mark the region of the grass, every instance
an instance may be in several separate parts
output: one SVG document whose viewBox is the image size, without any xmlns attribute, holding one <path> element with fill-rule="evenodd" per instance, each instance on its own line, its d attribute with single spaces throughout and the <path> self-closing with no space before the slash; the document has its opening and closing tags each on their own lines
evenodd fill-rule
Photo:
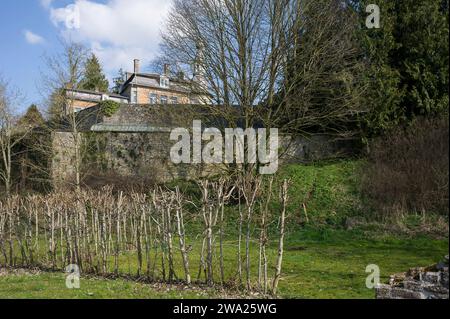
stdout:
<svg viewBox="0 0 450 319">
<path fill-rule="evenodd" d="M 205 294 L 199 291 L 182 291 L 163 286 L 155 288 L 154 286 L 123 280 L 111 280 L 82 277 L 80 281 L 80 289 L 67 289 L 65 282 L 65 274 L 61 273 L 38 273 L 40 274 L 11 275 L 0 277 L 0 298 L 3 299 L 178 299 L 187 298 L 191 299 L 206 298 Z"/>
<path fill-rule="evenodd" d="M 286 239 L 282 278 L 280 282 L 279 293 L 281 298 L 329 298 L 333 299 L 374 298 L 374 291 L 365 287 L 366 265 L 375 264 L 380 267 L 382 281 L 385 282 L 391 274 L 405 271 L 413 267 L 431 265 L 441 260 L 449 252 L 448 232 L 443 236 L 430 236 L 431 231 L 424 235 L 417 231 L 400 233 L 389 224 L 378 222 L 372 222 L 361 225 L 352 230 L 345 230 L 345 219 L 357 216 L 371 220 L 370 212 L 359 193 L 357 176 L 362 164 L 362 161 L 341 161 L 311 165 L 294 165 L 286 167 L 280 172 L 280 178 L 289 177 L 291 181 L 288 227 L 289 233 Z M 185 290 L 178 287 L 157 286 L 121 280 L 108 280 L 82 277 L 80 290 L 70 290 L 65 287 L 64 273 L 40 273 L 33 275 L 16 275 L 0 276 L 0 298 L 61 298 L 74 299 L 104 298 L 108 299 L 189 298 L 198 298 L 223 297 L 224 293 L 213 290 L 203 289 Z M 231 215 L 232 224 L 228 224 L 226 241 L 224 246 L 226 278 L 232 281 L 236 276 L 236 219 Z M 196 280 L 199 264 L 200 238 L 192 238 L 188 236 L 188 244 L 192 244 L 194 249 L 190 255 L 191 265 L 191 274 Z M 135 253 L 122 256 L 120 273 L 125 274 L 136 274 L 137 265 Z M 277 237 L 273 226 L 268 253 L 270 263 L 269 276 L 273 276 L 277 250 Z M 254 243 L 252 249 L 252 280 L 256 283 L 257 273 L 257 248 Z M 402 227 L 418 229 L 424 221 L 420 218 L 409 218 Z M 199 233 L 199 221 L 194 218 L 186 221 L 191 233 Z M 176 251 L 175 267 L 180 278 L 183 274 L 181 259 Z M 309 223 L 302 208 L 302 203 L 306 203 Z M 187 191 L 195 193 L 190 185 L 185 185 Z M 253 238 L 257 238 L 258 230 L 253 228 Z M 277 206 L 274 202 L 272 207 L 276 212 Z M 214 274 L 220 274 L 217 267 Z"/>
<path fill-rule="evenodd" d="M 288 178 L 292 181 L 290 189 L 290 202 L 289 209 L 294 219 L 300 222 L 305 221 L 306 217 L 301 206 L 304 202 L 307 207 L 307 211 L 309 222 L 315 225 L 325 225 L 328 227 L 337 227 L 342 226 L 345 219 L 350 216 L 359 215 L 363 214 L 364 205 L 359 191 L 358 174 L 363 164 L 362 161 L 355 160 L 351 161 L 325 162 L 308 165 L 291 165 L 284 168 L 280 173 L 280 179 Z"/>
<path fill-rule="evenodd" d="M 358 298 L 369 299 L 374 298 L 374 292 L 365 287 L 365 280 L 368 274 L 364 272 L 368 264 L 377 264 L 380 268 L 382 281 L 386 281 L 391 274 L 405 271 L 411 267 L 432 265 L 448 253 L 448 241 L 425 238 L 406 239 L 393 237 L 374 240 L 365 240 L 359 232 L 330 230 L 325 235 L 323 231 L 305 230 L 288 236 L 283 267 L 283 276 L 279 287 L 280 298 L 304 298 L 349 299 Z M 0 276 L 0 298 L 4 298 L 97 299 L 129 299 L 187 298 L 191 299 L 215 297 L 221 298 L 224 294 L 213 290 L 180 290 L 179 287 L 157 286 L 127 281 L 122 279 L 114 280 L 106 280 L 82 277 L 80 290 L 70 290 L 65 287 L 65 276 L 61 273 L 42 273 L 35 275 L 22 275 Z M 234 242 L 227 242 L 226 256 L 227 270 L 235 269 L 232 264 L 235 260 Z M 276 248 L 272 244 L 269 254 L 272 260 L 276 253 Z M 178 260 L 177 266 L 181 275 L 181 265 Z M 256 269 L 252 269 L 252 273 L 256 276 Z M 270 275 L 275 270 L 271 266 Z M 196 274 L 194 265 L 191 270 Z M 228 271 L 229 276 L 233 271 Z"/>
<path fill-rule="evenodd" d="M 329 230 L 328 233 L 309 231 L 291 236 L 284 261 L 284 277 L 280 287 L 280 294 L 286 298 L 329 298 L 333 299 L 374 298 L 374 291 L 366 288 L 365 281 L 368 274 L 364 271 L 368 265 L 373 264 L 380 266 L 381 282 L 386 282 L 391 274 L 405 271 L 413 267 L 431 265 L 442 259 L 448 252 L 448 240 L 434 240 L 427 238 L 417 238 L 411 239 L 395 237 L 371 240 L 364 239 L 359 232 Z"/>
</svg>

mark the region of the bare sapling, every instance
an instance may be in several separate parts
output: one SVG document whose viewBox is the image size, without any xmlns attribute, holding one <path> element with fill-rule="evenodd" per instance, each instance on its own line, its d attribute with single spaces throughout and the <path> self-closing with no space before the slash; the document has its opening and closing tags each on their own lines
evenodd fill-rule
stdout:
<svg viewBox="0 0 450 319">
<path fill-rule="evenodd" d="M 243 196 L 245 201 L 246 225 L 245 253 L 245 261 L 246 283 L 246 287 L 249 291 L 252 289 L 251 284 L 251 268 L 250 247 L 251 241 L 252 221 L 255 205 L 260 194 L 262 180 L 260 176 L 255 176 L 251 170 L 249 170 L 241 176 L 239 184 Z"/>
<path fill-rule="evenodd" d="M 277 294 L 278 285 L 281 277 L 282 265 L 284 248 L 285 226 L 286 213 L 287 209 L 288 197 L 289 181 L 285 179 L 281 187 L 280 194 L 281 204 L 282 204 L 279 227 L 280 227 L 280 235 L 278 249 L 278 254 L 273 283 L 272 290 L 273 295 Z"/>
<path fill-rule="evenodd" d="M 184 270 L 185 274 L 185 280 L 188 285 L 191 284 L 191 278 L 189 266 L 189 253 L 186 246 L 186 238 L 184 222 L 183 209 L 183 196 L 181 193 L 179 188 L 177 187 L 175 191 L 175 199 L 176 207 L 175 209 L 176 213 L 177 225 L 179 241 L 180 249 L 182 257 Z"/>
</svg>

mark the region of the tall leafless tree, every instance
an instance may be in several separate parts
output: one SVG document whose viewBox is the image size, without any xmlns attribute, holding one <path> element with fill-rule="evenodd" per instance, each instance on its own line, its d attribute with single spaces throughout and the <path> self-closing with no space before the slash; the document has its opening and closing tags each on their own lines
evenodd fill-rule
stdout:
<svg viewBox="0 0 450 319">
<path fill-rule="evenodd" d="M 277 127 L 296 134 L 302 134 L 307 129 L 328 126 L 342 134 L 345 129 L 343 123 L 354 118 L 360 106 L 358 98 L 363 90 L 358 84 L 357 74 L 362 65 L 354 41 L 356 16 L 343 1 L 333 0 L 175 0 L 163 33 L 162 60 L 171 61 L 185 73 L 191 73 L 197 82 L 197 90 L 203 91 L 213 97 L 213 102 L 223 107 L 214 107 L 210 110 L 227 119 L 226 123 L 249 127 L 262 122 L 268 127 Z M 240 106 L 240 112 L 230 112 L 229 108 L 235 105 Z"/>
<path fill-rule="evenodd" d="M 73 154 L 73 162 L 74 184 L 79 191 L 81 185 L 82 177 L 83 141 L 80 132 L 80 128 L 85 119 L 77 113 L 74 106 L 75 96 L 69 92 L 79 89 L 81 81 L 83 77 L 85 64 L 90 52 L 82 44 L 70 41 L 62 40 L 62 52 L 52 56 L 45 56 L 45 63 L 48 71 L 42 75 L 42 80 L 43 92 L 47 92 L 49 99 L 49 114 L 51 119 L 50 132 L 55 128 L 62 130 L 66 130 L 71 133 L 71 139 L 66 147 L 71 149 Z"/>
<path fill-rule="evenodd" d="M 30 132 L 31 128 L 23 125 L 19 125 L 17 114 L 14 113 L 14 109 L 17 109 L 20 102 L 21 94 L 16 90 L 11 89 L 7 82 L 0 77 L 0 161 L 0 177 L 5 189 L 5 193 L 8 198 L 11 194 L 13 162 L 17 155 L 14 150 L 15 146 L 21 142 Z"/>
</svg>

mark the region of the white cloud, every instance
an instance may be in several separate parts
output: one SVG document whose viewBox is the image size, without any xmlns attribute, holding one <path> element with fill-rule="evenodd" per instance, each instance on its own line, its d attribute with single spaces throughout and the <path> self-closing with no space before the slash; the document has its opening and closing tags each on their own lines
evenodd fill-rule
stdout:
<svg viewBox="0 0 450 319">
<path fill-rule="evenodd" d="M 41 5 L 45 8 L 49 8 L 51 5 L 53 1 L 54 0 L 40 0 Z"/>
<path fill-rule="evenodd" d="M 31 44 L 35 45 L 36 44 L 41 44 L 45 42 L 44 38 L 28 30 L 25 30 L 24 33 L 25 38 L 28 43 Z"/>
<path fill-rule="evenodd" d="M 147 65 L 155 56 L 158 51 L 161 28 L 172 1 L 162 0 L 109 0 L 105 3 L 99 3 L 92 0 L 76 0 L 68 6 L 61 8 L 50 8 L 50 17 L 55 26 L 59 28 L 64 35 L 74 40 L 83 42 L 89 45 L 94 52 L 100 59 L 109 75 L 115 74 L 120 67 L 131 71 L 133 58 L 141 59 L 143 67 Z"/>
</svg>

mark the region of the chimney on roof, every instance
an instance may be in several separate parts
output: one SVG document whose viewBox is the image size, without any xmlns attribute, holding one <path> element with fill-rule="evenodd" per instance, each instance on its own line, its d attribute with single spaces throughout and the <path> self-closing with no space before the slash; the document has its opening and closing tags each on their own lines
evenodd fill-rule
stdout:
<svg viewBox="0 0 450 319">
<path fill-rule="evenodd" d="M 140 61 L 139 59 L 135 59 L 134 62 L 134 73 L 137 74 L 140 72 Z"/>
<path fill-rule="evenodd" d="M 164 75 L 168 76 L 170 72 L 170 65 L 166 63 L 165 65 L 164 63 L 164 71 L 163 69 Z"/>
</svg>

